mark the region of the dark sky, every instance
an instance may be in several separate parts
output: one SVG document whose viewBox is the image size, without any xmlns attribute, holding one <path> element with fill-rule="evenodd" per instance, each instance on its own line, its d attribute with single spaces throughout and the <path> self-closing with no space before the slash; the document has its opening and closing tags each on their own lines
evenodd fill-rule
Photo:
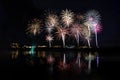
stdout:
<svg viewBox="0 0 120 80">
<path fill-rule="evenodd" d="M 0 2 L 0 37 L 1 35 L 0 41 L 0 45 L 1 43 L 3 47 L 4 46 L 9 45 L 10 42 L 14 42 L 14 41 L 22 43 L 23 42 L 27 42 L 28 38 L 27 40 L 28 37 L 25 37 L 28 35 L 25 35 L 25 31 L 28 20 L 33 19 L 31 18 L 41 17 L 41 15 L 44 15 L 45 10 L 53 10 L 57 12 L 58 13 L 63 9 L 70 9 L 75 12 L 81 12 L 85 13 L 88 10 L 94 9 L 98 11 L 101 15 L 101 22 L 103 27 L 103 31 L 98 35 L 99 39 L 98 38 L 100 46 L 105 46 L 109 47 L 109 46 L 113 47 L 118 46 L 120 47 L 120 35 L 119 37 L 120 32 L 119 30 L 120 28 L 119 23 L 120 15 L 119 0 L 111 0 L 107 1 L 103 0 L 58 0 L 60 1 L 56 0 L 4 0 Z"/>
</svg>

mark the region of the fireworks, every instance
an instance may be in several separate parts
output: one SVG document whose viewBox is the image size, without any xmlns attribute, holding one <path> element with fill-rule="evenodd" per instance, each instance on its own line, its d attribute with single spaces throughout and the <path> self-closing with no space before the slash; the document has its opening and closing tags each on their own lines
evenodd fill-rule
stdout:
<svg viewBox="0 0 120 80">
<path fill-rule="evenodd" d="M 68 35 L 68 33 L 67 29 L 66 29 L 62 27 L 58 27 L 57 30 L 58 30 L 57 33 L 59 38 L 62 38 L 63 43 L 63 47 L 65 47 L 65 37 L 67 33 Z"/>
<path fill-rule="evenodd" d="M 27 33 L 33 34 L 34 36 L 38 34 L 39 34 L 41 29 L 40 30 L 41 25 L 41 21 L 38 19 L 33 19 L 32 23 L 30 24 L 28 24 Z"/>
<path fill-rule="evenodd" d="M 58 25 L 58 17 L 57 16 L 53 14 L 49 14 L 46 21 L 47 30 L 49 34 L 51 33 L 55 26 L 56 28 Z"/>
<path fill-rule="evenodd" d="M 79 47 L 79 37 L 81 36 L 82 32 L 81 33 L 82 29 L 80 25 L 81 24 L 74 24 L 73 27 L 72 26 L 70 32 L 71 30 L 71 36 L 72 34 L 75 38 L 77 42 L 77 43 Z"/>
<path fill-rule="evenodd" d="M 47 35 L 49 36 L 46 36 L 46 41 L 51 41 L 49 42 L 53 41 L 53 37 L 51 35 Z"/>
<path fill-rule="evenodd" d="M 49 47 L 51 47 L 51 43 L 53 40 L 53 39 L 52 35 L 47 35 L 46 37 L 46 41 L 50 42 L 49 43 Z"/>
<path fill-rule="evenodd" d="M 82 35 L 85 40 L 87 40 L 88 46 L 90 47 L 91 34 L 90 32 L 89 34 L 89 31 L 87 27 L 88 26 L 83 25 L 82 30 Z"/>
<path fill-rule="evenodd" d="M 94 10 L 92 10 L 88 11 L 85 15 L 85 25 L 87 25 L 88 26 L 89 34 L 91 29 L 95 32 L 96 46 L 98 47 L 97 35 L 97 31 L 98 27 L 97 26 L 100 22 L 100 16 L 98 12 Z M 99 27 L 100 27 L 100 26 L 99 25 Z"/>
<path fill-rule="evenodd" d="M 73 20 L 74 14 L 74 13 L 69 10 L 65 9 L 67 10 L 63 10 L 61 14 L 62 19 L 62 23 L 63 22 L 65 26 L 69 27 L 70 25 L 71 23 L 72 25 L 74 18 Z"/>
<path fill-rule="evenodd" d="M 96 24 L 94 24 L 94 25 L 91 29 L 91 30 L 94 34 L 96 30 L 97 34 L 98 33 L 102 31 L 102 27 L 100 23 Z"/>
<path fill-rule="evenodd" d="M 46 23 L 47 28 L 46 28 L 48 33 L 50 34 L 47 36 L 46 37 L 46 41 L 50 42 L 49 43 L 49 47 L 51 47 L 51 43 L 53 40 L 53 36 L 52 38 L 51 32 L 53 31 L 54 27 L 57 27 L 58 25 L 58 17 L 57 16 L 53 14 L 49 14 L 47 18 Z"/>
<path fill-rule="evenodd" d="M 92 10 L 88 11 L 85 15 L 85 22 L 90 22 L 88 21 L 93 22 L 99 23 L 100 19 L 100 16 L 98 12 L 94 10 Z"/>
<path fill-rule="evenodd" d="M 56 15 L 52 14 L 50 14 L 49 16 L 48 14 L 46 25 L 50 27 L 53 27 L 58 25 L 58 17 Z"/>
<path fill-rule="evenodd" d="M 88 26 L 89 30 L 94 30 L 95 32 L 96 28 L 99 28 L 97 26 L 100 22 L 100 16 L 98 12 L 94 10 L 92 10 L 88 11 L 85 15 L 85 25 Z M 99 25 L 99 27 L 100 27 L 100 26 Z"/>
<path fill-rule="evenodd" d="M 79 45 L 80 39 L 85 39 L 87 42 L 89 47 L 91 47 L 90 41 L 92 40 L 92 34 L 94 34 L 96 43 L 96 47 L 100 47 L 98 46 L 97 33 L 98 33 L 102 30 L 100 20 L 100 16 L 98 12 L 94 10 L 92 10 L 88 11 L 85 15 L 81 14 L 74 14 L 71 10 L 65 9 L 67 10 L 62 10 L 61 14 L 58 16 L 55 14 L 51 14 L 53 13 L 48 14 L 45 20 L 45 23 L 43 23 L 45 27 L 46 31 L 47 29 L 48 35 L 46 37 L 46 41 L 50 42 L 49 43 L 49 47 L 51 47 L 51 43 L 53 40 L 53 36 L 51 35 L 55 35 L 53 34 L 57 33 L 57 37 L 60 39 L 62 39 L 63 45 L 63 46 L 65 49 L 66 35 L 71 35 L 68 37 L 74 37 L 76 39 L 77 45 L 78 47 Z M 41 21 L 38 19 L 34 19 L 29 25 L 28 23 L 27 33 L 32 34 L 34 36 L 38 35 L 41 31 Z"/>
</svg>

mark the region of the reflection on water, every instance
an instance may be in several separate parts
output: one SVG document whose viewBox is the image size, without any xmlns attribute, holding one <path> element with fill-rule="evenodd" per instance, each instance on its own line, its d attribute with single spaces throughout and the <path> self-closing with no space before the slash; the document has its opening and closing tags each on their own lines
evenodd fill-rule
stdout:
<svg viewBox="0 0 120 80">
<path fill-rule="evenodd" d="M 34 50 L 34 51 L 31 55 L 31 50 L 13 50 L 12 52 L 11 50 L 12 65 L 15 66 L 22 66 L 33 67 L 33 68 L 37 66 L 39 68 L 35 71 L 39 71 L 38 72 L 46 75 L 47 78 L 48 76 L 48 80 L 51 78 L 52 78 L 51 80 L 81 80 L 79 79 L 84 80 L 100 80 L 98 75 L 97 74 L 97 70 L 100 65 L 99 64 L 99 57 L 98 52 L 91 52 L 85 51 L 87 52 L 81 51 L 73 51 L 75 50 L 69 51 L 70 50 L 64 51 L 54 51 L 48 50 L 50 51 L 38 50 Z M 29 72 L 27 74 L 31 75 Z M 91 78 L 89 75 L 91 75 L 92 74 Z M 24 74 L 26 74 L 25 72 Z M 37 73 L 36 75 L 38 75 Z M 35 72 L 34 73 L 35 75 Z M 56 79 L 53 79 L 54 78 Z"/>
<path fill-rule="evenodd" d="M 16 51 L 11 51 L 12 55 L 12 59 L 16 59 L 18 56 L 18 50 L 14 50 Z"/>
<path fill-rule="evenodd" d="M 97 50 L 100 52 L 95 51 L 71 50 L 64 50 L 66 51 L 58 50 L 45 50 L 39 49 L 41 50 L 34 50 L 34 54 L 31 54 L 31 49 L 23 50 L 18 49 L 20 50 L 14 50 L 10 51 L 11 55 L 12 67 L 13 65 L 12 70 L 10 67 L 10 69 L 14 74 L 14 75 L 18 77 L 21 75 L 25 75 L 26 78 L 30 77 L 31 79 L 32 75 L 34 78 L 36 77 L 41 80 L 41 77 L 45 79 L 46 80 L 107 80 L 113 78 L 118 78 L 120 77 L 116 75 L 117 73 L 115 72 L 119 72 L 120 68 L 119 63 L 120 65 L 120 59 L 119 55 L 115 54 L 115 51 L 111 52 L 113 51 L 106 52 Z M 22 67 L 23 69 L 21 69 L 21 65 Z M 20 73 L 21 71 L 22 73 L 22 74 Z M 9 55 L 8 53 L 7 55 Z M 23 68 L 24 66 L 25 68 Z M 35 76 L 33 76 L 34 74 Z M 10 62 L 10 59 L 9 60 Z M 22 70 L 19 70 L 20 69 Z M 13 71 L 14 70 L 16 71 Z M 40 75 L 41 74 L 43 75 Z M 44 75 L 46 76 L 43 76 Z M 114 75 L 116 76 L 113 76 Z"/>
<path fill-rule="evenodd" d="M 37 66 L 35 65 L 39 66 L 48 64 L 47 65 L 49 66 L 49 70 L 51 71 L 55 70 L 53 69 L 56 68 L 60 71 L 67 71 L 82 72 L 88 72 L 92 71 L 90 70 L 94 68 L 91 67 L 97 68 L 99 64 L 99 59 L 98 52 L 88 52 L 72 51 L 64 51 L 66 52 L 62 51 L 35 51 L 31 50 L 29 51 L 25 51 L 13 50 L 15 51 L 11 51 L 12 57 L 13 62 L 11 63 L 15 64 L 20 64 L 30 66 Z M 17 63 L 16 62 L 17 60 Z"/>
</svg>

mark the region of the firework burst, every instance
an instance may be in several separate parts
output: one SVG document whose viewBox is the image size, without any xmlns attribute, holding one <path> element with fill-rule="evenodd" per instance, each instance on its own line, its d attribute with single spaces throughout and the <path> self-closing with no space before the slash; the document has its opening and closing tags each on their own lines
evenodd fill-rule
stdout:
<svg viewBox="0 0 120 80">
<path fill-rule="evenodd" d="M 58 25 L 58 19 L 57 15 L 51 14 L 49 14 L 46 21 L 47 30 L 49 34 L 51 33 L 55 26 L 56 28 Z"/>
<path fill-rule="evenodd" d="M 71 27 L 70 31 L 72 36 L 74 36 L 77 42 L 78 47 L 79 45 L 79 36 L 80 38 L 82 33 L 82 29 L 80 25 L 81 24 L 74 24 L 73 27 Z"/>
<path fill-rule="evenodd" d="M 41 27 L 41 21 L 38 19 L 33 19 L 33 20 L 29 25 L 28 23 L 27 33 L 34 35 L 34 36 L 40 33 Z"/>
<path fill-rule="evenodd" d="M 46 25 L 51 27 L 52 26 L 57 26 L 58 24 L 58 19 L 57 15 L 51 14 L 49 14 L 47 18 L 47 20 Z"/>
<path fill-rule="evenodd" d="M 67 10 L 63 10 L 61 14 L 63 24 L 68 27 L 70 26 L 71 23 L 72 25 L 74 14 L 74 13 L 69 10 L 65 9 Z"/>
<path fill-rule="evenodd" d="M 100 22 L 100 16 L 98 12 L 94 10 L 92 10 L 88 11 L 85 15 L 85 25 L 88 26 L 89 33 L 89 35 L 92 29 L 95 33 L 96 42 L 96 46 L 99 47 L 98 45 L 97 36 L 97 28 L 98 30 L 97 24 L 101 23 Z"/>
<path fill-rule="evenodd" d="M 100 20 L 100 16 L 98 12 L 94 10 L 92 10 L 88 11 L 85 15 L 79 14 L 74 14 L 71 10 L 65 9 L 67 10 L 62 10 L 62 11 L 58 17 L 57 15 L 52 13 L 48 13 L 48 14 L 45 20 L 45 29 L 48 34 L 46 37 L 46 41 L 50 42 L 49 43 L 49 47 L 51 47 L 51 43 L 53 40 L 52 32 L 53 34 L 55 30 L 56 32 L 57 30 L 56 34 L 57 32 L 57 37 L 62 40 L 63 46 L 65 49 L 65 43 L 66 35 L 69 35 L 75 38 L 77 45 L 78 47 L 79 45 L 80 39 L 85 39 L 87 42 L 89 47 L 91 47 L 90 41 L 91 39 L 92 34 L 94 34 L 95 38 L 96 47 L 100 47 L 98 46 L 98 42 L 97 38 L 98 38 L 97 34 L 102 31 Z M 40 34 L 42 29 L 41 29 L 42 27 L 41 20 L 37 19 L 33 19 L 28 25 L 28 26 L 26 30 L 27 32 L 25 33 L 32 35 L 32 37 L 33 37 L 35 41 L 32 42 L 36 42 L 36 36 Z M 60 16 L 60 21 L 59 19 Z"/>
<path fill-rule="evenodd" d="M 57 33 L 59 38 L 62 38 L 63 44 L 64 49 L 65 47 L 65 37 L 67 33 L 68 35 L 68 30 L 67 29 L 62 27 L 58 27 L 57 29 Z"/>
<path fill-rule="evenodd" d="M 85 15 L 85 22 L 89 22 L 87 21 L 99 23 L 100 19 L 100 17 L 99 12 L 94 10 L 92 10 L 88 11 Z"/>
<path fill-rule="evenodd" d="M 51 47 L 51 42 L 55 39 L 53 39 L 52 35 L 47 35 L 46 37 L 46 41 L 50 42 L 49 43 L 49 47 Z"/>
<path fill-rule="evenodd" d="M 102 31 L 102 27 L 100 23 L 96 23 L 98 24 L 94 23 L 93 26 L 92 28 L 91 26 L 91 30 L 94 34 L 95 32 L 100 33 Z"/>
</svg>

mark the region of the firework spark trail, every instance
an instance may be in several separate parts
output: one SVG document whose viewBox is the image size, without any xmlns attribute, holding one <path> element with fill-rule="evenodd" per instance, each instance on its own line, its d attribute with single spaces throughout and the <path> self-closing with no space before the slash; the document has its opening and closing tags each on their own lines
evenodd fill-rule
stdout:
<svg viewBox="0 0 120 80">
<path fill-rule="evenodd" d="M 91 36 L 91 24 L 89 21 L 84 23 L 87 27 L 88 29 L 88 36 Z M 91 47 L 90 40 L 88 37 L 87 40 L 89 47 Z"/>
<path fill-rule="evenodd" d="M 95 28 L 95 35 L 96 47 L 99 48 L 97 37 L 97 30 Z"/>
<path fill-rule="evenodd" d="M 62 38 L 63 44 L 63 48 L 65 48 L 65 37 L 67 33 L 68 35 L 68 33 L 67 29 L 66 29 L 62 27 L 58 27 L 57 30 L 58 30 L 57 33 L 59 38 Z"/>
<path fill-rule="evenodd" d="M 65 9 L 67 10 L 63 10 L 61 14 L 63 24 L 67 27 L 71 26 L 69 25 L 73 23 L 74 19 L 73 20 L 74 14 L 74 13 L 69 10 Z"/>
<path fill-rule="evenodd" d="M 97 33 L 97 27 L 98 29 L 97 24 L 99 23 L 93 22 L 92 23 L 91 31 L 94 32 L 95 36 L 96 47 L 98 48 L 100 46 L 98 46 Z"/>
<path fill-rule="evenodd" d="M 95 26 L 94 32 L 95 30 L 95 35 L 96 47 L 99 48 L 98 42 L 97 38 L 98 39 L 97 33 L 101 31 L 101 27 L 99 23 L 98 22 Z"/>
<path fill-rule="evenodd" d="M 33 19 L 32 23 L 30 24 L 28 24 L 27 33 L 33 34 L 35 36 L 40 33 L 41 27 L 40 29 L 41 25 L 41 21 L 38 19 Z"/>
<path fill-rule="evenodd" d="M 90 39 L 87 39 L 88 44 L 89 48 L 90 46 L 91 48 Z"/>
<path fill-rule="evenodd" d="M 50 42 L 49 43 L 49 47 L 51 47 L 51 43 L 53 40 L 53 39 L 52 35 L 47 35 L 46 37 L 46 41 Z"/>
<path fill-rule="evenodd" d="M 94 10 L 92 10 L 88 11 L 85 15 L 85 22 L 89 23 L 86 25 L 93 29 L 95 33 L 96 47 L 100 47 L 98 46 L 97 33 L 97 29 L 96 31 L 97 26 L 96 28 L 97 25 L 100 21 L 100 16 L 98 12 Z"/>
<path fill-rule="evenodd" d="M 63 46 L 65 49 L 65 36 L 62 32 L 62 34 Z"/>
<path fill-rule="evenodd" d="M 87 29 L 89 28 L 85 26 L 81 27 L 84 29 L 81 30 L 83 30 L 82 32 L 82 36 L 86 39 L 89 47 L 90 47 L 90 42 L 91 32 Z"/>
<path fill-rule="evenodd" d="M 74 24 L 72 28 L 70 28 L 71 30 L 70 29 L 71 35 L 73 35 L 74 36 L 77 42 L 78 47 L 79 45 L 79 37 L 80 37 L 82 33 L 82 29 L 80 25 L 79 24 L 75 24 L 75 26 Z"/>
<path fill-rule="evenodd" d="M 53 29 L 53 27 L 47 27 L 46 29 L 49 34 L 51 34 L 51 33 Z"/>
</svg>

